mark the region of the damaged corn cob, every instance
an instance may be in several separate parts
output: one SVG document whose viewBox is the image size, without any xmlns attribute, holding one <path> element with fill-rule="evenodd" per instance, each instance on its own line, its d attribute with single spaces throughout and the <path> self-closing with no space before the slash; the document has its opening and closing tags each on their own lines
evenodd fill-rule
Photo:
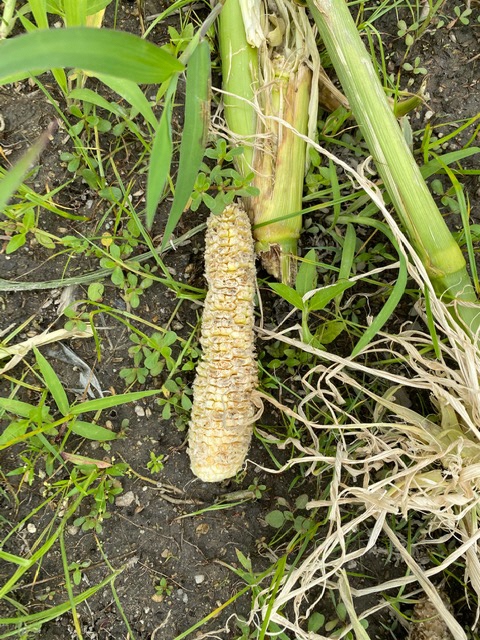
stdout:
<svg viewBox="0 0 480 640">
<path fill-rule="evenodd" d="M 252 435 L 255 410 L 252 397 L 257 384 L 257 367 L 254 355 L 254 317 L 255 261 L 251 225 L 247 214 L 240 206 L 230 205 L 219 215 L 211 215 L 207 224 L 205 256 L 205 272 L 208 288 L 202 319 L 201 342 L 203 353 L 202 359 L 198 366 L 193 388 L 193 405 L 189 430 L 189 453 L 193 473 L 205 482 L 217 482 L 233 476 L 239 471 L 247 453 Z"/>
</svg>

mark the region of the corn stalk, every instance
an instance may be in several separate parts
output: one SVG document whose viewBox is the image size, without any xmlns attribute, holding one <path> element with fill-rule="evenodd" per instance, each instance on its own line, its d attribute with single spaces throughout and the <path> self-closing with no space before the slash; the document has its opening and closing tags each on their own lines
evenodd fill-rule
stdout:
<svg viewBox="0 0 480 640">
<path fill-rule="evenodd" d="M 253 185 L 259 189 L 259 195 L 246 201 L 245 205 L 254 226 L 255 247 L 268 271 L 286 283 L 292 282 L 295 271 L 295 259 L 302 222 L 301 214 L 304 174 L 307 163 L 307 144 L 298 134 L 313 136 L 316 127 L 320 65 L 315 38 L 304 9 L 294 3 L 283 0 L 268 3 L 264 0 L 226 0 L 219 22 L 219 38 L 222 63 L 225 119 L 232 139 L 243 145 L 246 151 L 236 167 L 245 175 L 254 171 Z"/>
<path fill-rule="evenodd" d="M 391 110 L 383 88 L 375 72 L 369 55 L 362 42 L 345 0 L 306 0 L 309 7 L 353 113 L 365 139 L 378 171 L 390 196 L 398 215 L 424 265 L 435 291 L 447 302 L 453 301 L 453 315 L 475 334 L 480 328 L 480 310 L 476 293 L 467 272 L 465 260 L 432 197 Z"/>
</svg>

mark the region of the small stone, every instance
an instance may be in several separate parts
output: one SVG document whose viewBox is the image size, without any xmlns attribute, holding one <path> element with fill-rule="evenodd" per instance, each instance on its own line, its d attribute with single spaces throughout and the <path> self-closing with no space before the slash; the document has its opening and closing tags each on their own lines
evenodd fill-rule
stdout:
<svg viewBox="0 0 480 640">
<path fill-rule="evenodd" d="M 144 408 L 139 405 L 137 405 L 134 410 L 137 416 L 139 417 L 143 417 L 145 416 L 145 412 Z"/>
<path fill-rule="evenodd" d="M 203 583 L 205 579 L 205 576 L 201 574 L 198 574 L 194 576 L 195 582 L 198 585 Z"/>
<path fill-rule="evenodd" d="M 37 530 L 36 526 L 32 523 L 29 523 L 27 526 L 27 531 L 32 534 L 36 532 Z"/>
<path fill-rule="evenodd" d="M 131 491 L 129 491 L 117 497 L 115 501 L 116 506 L 123 507 L 127 507 L 131 505 L 136 499 L 136 498 L 135 494 Z"/>
</svg>

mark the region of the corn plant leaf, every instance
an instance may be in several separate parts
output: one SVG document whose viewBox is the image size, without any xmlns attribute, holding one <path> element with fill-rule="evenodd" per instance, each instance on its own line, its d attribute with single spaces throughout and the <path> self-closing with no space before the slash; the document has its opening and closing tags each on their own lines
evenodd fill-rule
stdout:
<svg viewBox="0 0 480 640">
<path fill-rule="evenodd" d="M 94 14 L 103 9 L 109 4 L 110 4 L 111 0 L 86 0 L 86 14 L 90 15 Z M 46 10 L 50 13 L 58 15 L 63 15 L 62 4 L 59 0 L 47 0 L 46 5 Z M 72 0 L 75 2 L 78 0 Z"/>
<path fill-rule="evenodd" d="M 185 120 L 181 142 L 178 175 L 175 188 L 175 194 L 171 210 L 167 222 L 162 243 L 162 249 L 165 248 L 191 196 L 205 151 L 210 115 L 210 48 L 207 40 L 202 40 L 194 50 L 188 62 L 186 77 Z"/>
<path fill-rule="evenodd" d="M 135 392 L 111 396 L 88 401 L 70 407 L 70 413 L 74 415 L 78 415 L 82 413 L 101 410 L 145 398 L 159 393 L 161 390 L 148 390 L 150 391 Z"/>
<path fill-rule="evenodd" d="M 47 11 L 48 3 L 45 2 L 45 0 L 30 0 L 29 3 L 30 9 L 37 25 L 40 29 L 47 29 L 49 28 Z"/>
<path fill-rule="evenodd" d="M 81 26 L 85 24 L 87 13 L 87 0 L 63 0 L 64 9 L 65 15 L 65 22 L 68 27 Z"/>
<path fill-rule="evenodd" d="M 159 83 L 165 81 L 173 74 L 182 70 L 184 66 L 167 52 L 133 34 L 105 29 L 76 27 L 65 29 L 41 29 L 0 42 L 0 83 L 12 82 L 12 77 L 23 77 L 56 67 L 75 67 L 96 73 L 102 73 L 140 83 Z"/>
<path fill-rule="evenodd" d="M 72 432 L 81 437 L 102 442 L 117 439 L 117 434 L 110 430 L 90 422 L 78 421 L 74 421 L 70 426 Z"/>
<path fill-rule="evenodd" d="M 49 363 L 36 347 L 33 349 L 37 363 L 47 388 L 51 394 L 60 412 L 65 416 L 69 413 L 69 407 L 70 405 L 65 391 L 57 375 L 52 367 Z"/>
</svg>

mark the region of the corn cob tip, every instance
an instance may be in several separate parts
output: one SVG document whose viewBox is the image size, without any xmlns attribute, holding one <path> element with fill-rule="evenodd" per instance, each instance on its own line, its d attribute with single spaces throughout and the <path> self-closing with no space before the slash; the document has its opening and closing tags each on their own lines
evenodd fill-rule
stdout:
<svg viewBox="0 0 480 640">
<path fill-rule="evenodd" d="M 255 259 L 250 220 L 243 208 L 232 204 L 219 215 L 211 215 L 207 223 L 205 258 L 205 272 L 208 288 L 202 319 L 201 340 L 203 355 L 198 367 L 193 387 L 193 404 L 189 432 L 189 452 L 193 474 L 206 482 L 218 482 L 235 475 L 241 469 L 248 450 L 252 434 L 255 409 L 252 399 L 257 383 L 257 368 L 254 356 L 254 319 Z"/>
</svg>

